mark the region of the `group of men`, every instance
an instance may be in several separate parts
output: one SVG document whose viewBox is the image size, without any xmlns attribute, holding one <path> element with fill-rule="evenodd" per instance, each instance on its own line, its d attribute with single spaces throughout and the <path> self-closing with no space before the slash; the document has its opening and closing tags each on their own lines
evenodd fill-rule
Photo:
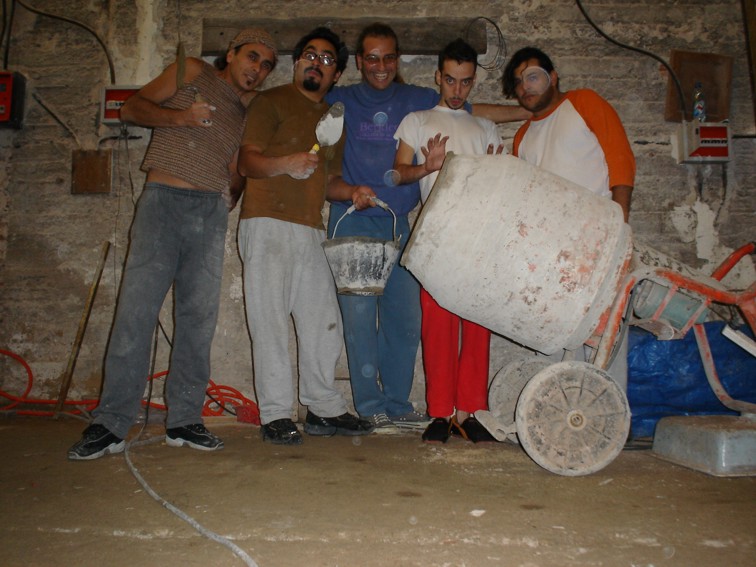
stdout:
<svg viewBox="0 0 756 567">
<path fill-rule="evenodd" d="M 571 162 L 586 159 L 591 179 L 571 179 L 620 203 L 628 215 L 634 162 L 619 119 L 609 104 L 591 91 L 559 92 L 557 73 L 544 53 L 529 47 L 515 54 L 504 72 L 504 93 L 520 105 L 471 105 L 466 101 L 476 80 L 477 52 L 462 39 L 451 43 L 438 55 L 437 90 L 405 84 L 399 76 L 400 45 L 391 27 L 377 23 L 363 29 L 354 55 L 363 80 L 351 86 L 335 86 L 347 64 L 348 48 L 329 28 L 315 28 L 293 47 L 293 83 L 256 92 L 278 61 L 278 49 L 268 32 L 255 29 L 241 31 L 214 67 L 194 57 L 172 65 L 128 100 L 121 110 L 122 120 L 155 129 L 143 165 L 148 177 L 136 210 L 115 320 L 106 358 L 103 392 L 92 422 L 67 455 L 72 460 L 88 460 L 124 450 L 126 436 L 137 415 L 147 377 L 152 333 L 168 290 L 174 288 L 175 330 L 166 390 L 166 443 L 209 451 L 221 449 L 224 442 L 205 428 L 200 415 L 210 374 L 210 348 L 217 320 L 228 213 L 243 192 L 237 240 L 244 267 L 244 293 L 253 352 L 255 388 L 265 441 L 285 445 L 302 444 L 301 432 L 291 417 L 296 395 L 289 356 L 289 320 L 294 319 L 299 357 L 299 400 L 308 410 L 302 429 L 309 435 L 360 435 L 422 423 L 426 442 L 444 442 L 453 433 L 474 442 L 493 440 L 472 414 L 487 407 L 489 331 L 442 309 L 403 266 L 395 266 L 381 296 L 338 295 L 321 245 L 326 236 L 320 211 L 327 199 L 330 203 L 328 234 L 350 205 L 358 210 L 340 220 L 339 235 L 393 239 L 393 216 L 374 204 L 377 197 L 395 212 L 403 250 L 410 232 L 409 213 L 428 196 L 447 151 L 478 154 L 503 151 L 494 123 L 528 119 L 515 138 L 514 154 L 569 178 L 559 170 L 573 146 L 583 152 Z M 345 133 L 335 146 L 317 150 L 315 132 L 317 121 L 336 101 L 345 104 Z M 429 413 L 419 412 L 409 400 L 421 335 Z M 347 402 L 335 385 L 335 366 L 345 344 L 356 416 L 347 412 Z M 548 76 L 548 85 L 536 92 L 527 78 L 535 66 Z"/>
</svg>

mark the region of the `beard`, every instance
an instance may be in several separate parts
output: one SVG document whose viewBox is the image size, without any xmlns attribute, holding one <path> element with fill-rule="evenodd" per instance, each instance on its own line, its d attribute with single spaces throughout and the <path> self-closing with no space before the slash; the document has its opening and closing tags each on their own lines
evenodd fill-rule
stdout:
<svg viewBox="0 0 756 567">
<path fill-rule="evenodd" d="M 303 88 L 310 92 L 317 92 L 320 87 L 320 81 L 318 81 L 313 78 L 306 78 L 303 82 Z"/>
<path fill-rule="evenodd" d="M 319 75 L 319 78 L 315 78 L 314 76 L 305 76 L 303 83 L 303 88 L 310 92 L 315 92 L 319 90 L 321 82 L 323 75 L 319 68 L 314 67 L 310 67 L 304 71 L 308 74 L 311 70 L 315 74 Z"/>
<path fill-rule="evenodd" d="M 534 100 L 532 100 L 525 102 L 522 100 L 527 94 L 522 97 L 518 97 L 518 101 L 522 107 L 531 112 L 537 113 L 548 108 L 551 104 L 555 97 L 555 89 L 550 88 Z"/>
</svg>

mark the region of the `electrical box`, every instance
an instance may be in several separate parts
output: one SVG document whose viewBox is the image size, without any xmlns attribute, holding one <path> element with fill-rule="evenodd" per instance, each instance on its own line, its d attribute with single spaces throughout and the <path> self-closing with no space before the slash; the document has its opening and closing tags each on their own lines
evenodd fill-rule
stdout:
<svg viewBox="0 0 756 567">
<path fill-rule="evenodd" d="M 0 127 L 20 129 L 22 126 L 24 109 L 25 89 L 25 77 L 19 73 L 4 71 L 0 71 Z"/>
<path fill-rule="evenodd" d="M 707 163 L 728 162 L 730 158 L 730 152 L 731 140 L 729 124 L 725 123 L 704 123 L 696 121 L 692 122 L 681 122 L 671 140 L 672 155 L 678 163 Z"/>
<path fill-rule="evenodd" d="M 100 123 L 104 125 L 117 125 L 121 124 L 120 113 L 120 109 L 128 98 L 140 89 L 140 86 L 128 85 L 112 85 L 103 87 L 101 94 L 101 102 Z"/>
<path fill-rule="evenodd" d="M 112 149 L 100 149 L 98 150 L 74 150 L 72 154 L 72 181 L 71 194 L 109 194 L 111 189 L 112 161 Z"/>
</svg>

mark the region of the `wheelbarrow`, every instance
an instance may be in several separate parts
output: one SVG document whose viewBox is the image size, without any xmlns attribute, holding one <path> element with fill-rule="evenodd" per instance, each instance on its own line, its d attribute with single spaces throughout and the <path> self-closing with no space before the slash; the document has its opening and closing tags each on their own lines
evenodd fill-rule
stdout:
<svg viewBox="0 0 756 567">
<path fill-rule="evenodd" d="M 636 324 L 666 338 L 679 338 L 693 327 L 696 333 L 710 303 L 721 302 L 738 307 L 753 328 L 755 287 L 741 294 L 726 290 L 719 280 L 747 252 L 739 251 L 709 278 L 633 240 L 618 205 L 566 180 L 511 156 L 465 156 L 449 154 L 420 216 L 401 261 L 441 306 L 535 352 L 548 355 L 591 346 L 588 362 L 566 361 L 553 364 L 544 357 L 532 356 L 509 364 L 494 376 L 489 392 L 489 411 L 475 414 L 496 438 L 517 441 L 536 463 L 557 475 L 576 476 L 594 473 L 611 463 L 622 450 L 630 430 L 630 410 L 624 390 L 606 372 L 629 324 Z M 688 313 L 680 322 L 677 312 Z"/>
</svg>

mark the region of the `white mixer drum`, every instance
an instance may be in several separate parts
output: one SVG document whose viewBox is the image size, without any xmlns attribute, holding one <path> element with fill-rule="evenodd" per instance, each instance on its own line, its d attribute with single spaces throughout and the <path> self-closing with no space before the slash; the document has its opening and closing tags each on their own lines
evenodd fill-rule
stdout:
<svg viewBox="0 0 756 567">
<path fill-rule="evenodd" d="M 442 307 L 506 337 L 545 354 L 578 347 L 590 337 L 602 315 L 612 304 L 632 253 L 631 230 L 624 222 L 621 208 L 617 204 L 567 180 L 508 155 L 465 156 L 449 153 L 429 198 L 422 210 L 401 261 Z"/>
</svg>

